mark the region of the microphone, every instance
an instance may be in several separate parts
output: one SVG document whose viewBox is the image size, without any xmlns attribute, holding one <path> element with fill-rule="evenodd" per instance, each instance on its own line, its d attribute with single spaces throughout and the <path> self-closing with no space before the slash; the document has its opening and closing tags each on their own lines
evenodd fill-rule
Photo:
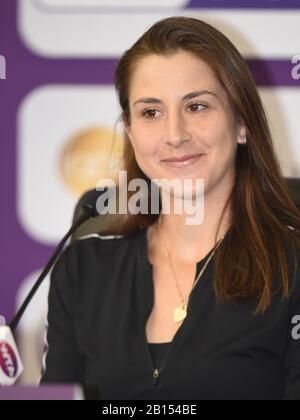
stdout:
<svg viewBox="0 0 300 420">
<path fill-rule="evenodd" d="M 3 317 L 0 317 L 0 385 L 5 386 L 13 385 L 19 378 L 23 371 L 23 366 L 14 338 L 13 333 L 16 329 L 27 307 L 31 301 L 37 290 L 51 269 L 69 237 L 85 222 L 91 218 L 97 217 L 100 213 L 97 203 L 102 194 L 107 193 L 108 187 L 102 187 L 92 191 L 85 196 L 81 207 L 83 210 L 83 214 L 74 222 L 69 230 L 59 243 L 42 272 L 31 289 L 17 313 L 7 326 Z M 108 192 L 108 197 L 104 204 L 106 205 L 111 192 Z"/>
</svg>

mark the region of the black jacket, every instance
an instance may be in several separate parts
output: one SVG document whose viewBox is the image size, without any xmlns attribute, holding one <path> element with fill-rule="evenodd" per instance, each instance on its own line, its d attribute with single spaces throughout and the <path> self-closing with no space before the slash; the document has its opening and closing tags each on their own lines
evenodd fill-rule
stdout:
<svg viewBox="0 0 300 420">
<path fill-rule="evenodd" d="M 145 326 L 154 301 L 154 292 L 152 280 L 152 267 L 148 259 L 146 229 L 140 229 L 135 234 L 124 236 L 105 236 L 93 235 L 77 240 L 66 248 L 52 271 L 49 301 L 46 366 L 41 382 L 80 382 L 86 387 L 96 387 L 101 399 L 122 399 L 126 400 L 143 399 L 229 400 L 262 399 L 267 400 L 300 399 L 300 340 L 292 337 L 292 330 L 300 333 L 292 322 L 293 317 L 300 314 L 300 279 L 298 270 L 295 286 L 289 299 L 281 299 L 279 294 L 275 294 L 271 305 L 264 315 L 253 315 L 257 302 L 241 302 L 216 304 L 212 281 L 214 266 L 214 257 L 210 261 L 204 274 L 191 293 L 187 316 L 174 338 L 163 361 L 158 379 L 153 375 L 154 367 L 146 340 Z M 209 254 L 197 263 L 197 276 L 204 263 Z"/>
</svg>

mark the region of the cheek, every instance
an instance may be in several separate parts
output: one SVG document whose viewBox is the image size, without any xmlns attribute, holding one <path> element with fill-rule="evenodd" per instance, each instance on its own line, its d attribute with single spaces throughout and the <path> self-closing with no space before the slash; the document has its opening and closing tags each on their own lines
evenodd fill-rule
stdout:
<svg viewBox="0 0 300 420">
<path fill-rule="evenodd" d="M 225 131 L 219 135 L 218 140 L 219 138 L 218 144 L 215 150 L 216 150 L 216 160 L 220 162 L 221 166 L 225 165 L 223 166 L 226 168 L 230 168 L 233 163 L 235 159 L 235 152 L 236 150 L 234 138 L 234 133 L 230 130 L 226 131 Z"/>
<path fill-rule="evenodd" d="M 132 137 L 132 144 L 135 151 L 136 155 L 141 157 L 142 158 L 149 158 L 158 154 L 160 145 L 159 141 L 155 140 L 153 134 L 147 133 L 143 130 L 143 131 L 139 133 L 137 131 Z"/>
<path fill-rule="evenodd" d="M 206 147 L 209 155 L 209 159 L 207 161 L 207 165 L 213 168 L 219 168 L 221 171 L 225 168 L 227 168 L 232 165 L 235 155 L 235 136 L 229 120 L 223 117 L 219 114 L 219 118 L 212 120 L 206 129 L 204 137 L 200 137 L 202 145 L 205 137 Z"/>
<path fill-rule="evenodd" d="M 213 122 L 210 126 L 210 147 L 218 149 L 227 149 L 225 150 L 231 149 L 231 146 L 234 146 L 235 140 L 235 133 L 232 126 L 228 120 L 224 118 L 221 118 Z"/>
</svg>

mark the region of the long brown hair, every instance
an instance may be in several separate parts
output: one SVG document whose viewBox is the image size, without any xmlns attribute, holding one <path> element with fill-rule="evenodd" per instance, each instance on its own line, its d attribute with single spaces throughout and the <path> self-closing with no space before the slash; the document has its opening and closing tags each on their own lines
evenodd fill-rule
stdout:
<svg viewBox="0 0 300 420">
<path fill-rule="evenodd" d="M 130 125 L 129 93 L 134 71 L 140 60 L 149 55 L 169 56 L 177 52 L 184 51 L 190 52 L 210 65 L 219 81 L 228 94 L 231 107 L 238 121 L 242 121 L 246 128 L 247 136 L 247 146 L 238 146 L 235 160 L 236 178 L 235 183 L 222 212 L 219 228 L 227 206 L 231 204 L 232 224 L 215 256 L 214 286 L 217 301 L 244 299 L 253 299 L 257 302 L 256 313 L 263 313 L 269 306 L 274 289 L 274 277 L 279 274 L 276 270 L 280 267 L 280 292 L 283 298 L 288 296 L 290 292 L 288 251 L 285 245 L 287 240 L 293 247 L 295 259 L 295 274 L 297 265 L 297 254 L 300 242 L 300 213 L 291 198 L 274 151 L 268 122 L 254 81 L 245 61 L 231 41 L 211 25 L 195 18 L 176 16 L 158 21 L 137 40 L 131 48 L 124 52 L 118 63 L 115 74 L 115 85 L 122 112 L 120 118 Z M 148 227 L 156 221 L 159 215 L 147 214 L 130 214 L 120 218 L 118 223 L 112 226 L 108 232 L 114 234 L 126 234 L 131 233 L 142 227 Z M 138 166 L 132 146 L 124 131 L 123 169 L 127 171 L 128 183 L 133 179 L 140 178 L 145 179 L 150 188 L 151 181 Z M 132 195 L 128 191 L 128 199 Z"/>
</svg>

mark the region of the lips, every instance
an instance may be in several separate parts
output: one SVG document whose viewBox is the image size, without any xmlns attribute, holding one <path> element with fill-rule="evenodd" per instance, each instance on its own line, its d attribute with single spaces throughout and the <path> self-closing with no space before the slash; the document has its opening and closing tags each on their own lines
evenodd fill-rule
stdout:
<svg viewBox="0 0 300 420">
<path fill-rule="evenodd" d="M 166 160 L 162 161 L 167 165 L 176 168 L 181 168 L 190 166 L 196 162 L 197 162 L 205 157 L 205 155 L 201 154 L 197 154 L 199 155 L 188 155 L 181 158 L 173 158 Z"/>
<path fill-rule="evenodd" d="M 190 159 L 194 159 L 193 158 L 201 156 L 201 154 L 196 154 L 192 155 L 187 155 L 180 157 L 176 158 L 176 157 L 169 158 L 162 161 L 166 162 L 183 162 Z"/>
</svg>

